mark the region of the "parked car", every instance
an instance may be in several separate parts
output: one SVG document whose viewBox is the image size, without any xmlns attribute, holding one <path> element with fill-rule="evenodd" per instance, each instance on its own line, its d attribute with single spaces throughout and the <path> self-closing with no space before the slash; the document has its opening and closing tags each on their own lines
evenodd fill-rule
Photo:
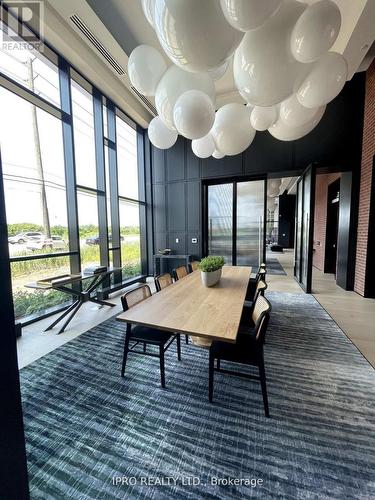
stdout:
<svg viewBox="0 0 375 500">
<path fill-rule="evenodd" d="M 97 235 L 95 236 L 93 236 L 86 239 L 85 241 L 87 245 L 99 245 L 100 241 L 99 240 L 99 236 Z M 112 240 L 112 234 L 108 235 L 108 241 L 111 242 Z M 125 237 L 121 236 L 120 236 L 120 241 L 123 241 Z"/>
<path fill-rule="evenodd" d="M 67 249 L 67 242 L 59 236 L 53 236 L 52 234 L 51 238 L 44 238 L 39 240 L 33 241 L 29 241 L 27 244 L 27 249 L 34 251 L 38 250 L 47 249 Z"/>
<path fill-rule="evenodd" d="M 34 241 L 41 240 L 39 239 L 45 238 L 44 237 L 43 233 L 39 232 L 24 232 L 8 238 L 8 242 L 11 244 L 23 244 L 31 240 Z"/>
</svg>

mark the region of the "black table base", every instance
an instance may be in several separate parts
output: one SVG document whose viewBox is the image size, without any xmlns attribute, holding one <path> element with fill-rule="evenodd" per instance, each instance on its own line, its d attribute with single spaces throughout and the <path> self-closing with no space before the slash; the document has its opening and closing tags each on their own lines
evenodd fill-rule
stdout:
<svg viewBox="0 0 375 500">
<path fill-rule="evenodd" d="M 58 332 L 58 334 L 62 333 L 66 328 L 81 307 L 86 302 L 90 302 L 111 307 L 115 307 L 115 304 L 101 300 L 96 297 L 91 297 L 91 295 L 104 281 L 109 276 L 100 274 L 93 277 L 93 280 L 87 290 L 77 290 L 62 285 L 60 286 L 54 286 L 54 290 L 57 290 L 75 297 L 75 301 L 50 325 L 44 330 L 47 331 L 51 330 L 67 316 L 69 316 Z"/>
</svg>

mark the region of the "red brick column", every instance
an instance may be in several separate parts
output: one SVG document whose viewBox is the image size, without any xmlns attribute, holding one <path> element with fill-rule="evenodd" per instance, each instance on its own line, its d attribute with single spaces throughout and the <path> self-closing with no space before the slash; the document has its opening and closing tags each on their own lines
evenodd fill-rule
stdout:
<svg viewBox="0 0 375 500">
<path fill-rule="evenodd" d="M 354 290 L 361 295 L 365 295 L 366 277 L 366 270 L 368 243 L 371 195 L 373 160 L 375 153 L 375 60 L 367 71 L 366 80 L 366 88 L 364 118 L 364 125 L 361 168 L 359 207 L 356 259 L 355 278 Z"/>
</svg>

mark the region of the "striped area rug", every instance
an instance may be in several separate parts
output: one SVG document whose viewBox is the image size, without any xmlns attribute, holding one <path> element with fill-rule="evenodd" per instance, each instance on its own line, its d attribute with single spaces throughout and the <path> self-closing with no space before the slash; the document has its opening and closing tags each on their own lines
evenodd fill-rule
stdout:
<svg viewBox="0 0 375 500">
<path fill-rule="evenodd" d="M 271 275 L 287 275 L 287 274 L 277 258 L 271 258 L 267 257 L 266 261 L 267 269 L 267 273 Z"/>
<path fill-rule="evenodd" d="M 159 387 L 158 359 L 130 355 L 125 379 L 119 377 L 124 326 L 111 319 L 21 370 L 21 380 L 31 493 L 33 499 L 233 499 L 256 497 L 292 499 L 375 499 L 375 372 L 313 297 L 301 294 L 267 293 L 273 308 L 265 350 L 271 418 L 264 418 L 260 388 L 256 382 L 217 374 L 215 383 L 214 404 L 209 404 L 207 397 L 207 351 L 183 343 L 182 361 L 178 363 L 174 346 L 168 352 L 166 359 L 166 390 Z"/>
</svg>

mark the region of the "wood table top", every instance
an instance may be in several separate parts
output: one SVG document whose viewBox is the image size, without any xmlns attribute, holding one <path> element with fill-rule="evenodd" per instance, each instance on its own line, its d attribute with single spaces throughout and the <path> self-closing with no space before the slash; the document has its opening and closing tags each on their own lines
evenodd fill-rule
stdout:
<svg viewBox="0 0 375 500">
<path fill-rule="evenodd" d="M 181 279 L 121 314 L 115 319 L 119 321 L 151 327 L 173 332 L 177 332 L 217 340 L 235 342 L 241 317 L 249 279 L 252 271 L 251 267 L 235 266 L 223 266 L 222 277 L 219 283 L 213 287 L 207 288 L 201 282 L 200 271 L 196 271 Z"/>
</svg>

